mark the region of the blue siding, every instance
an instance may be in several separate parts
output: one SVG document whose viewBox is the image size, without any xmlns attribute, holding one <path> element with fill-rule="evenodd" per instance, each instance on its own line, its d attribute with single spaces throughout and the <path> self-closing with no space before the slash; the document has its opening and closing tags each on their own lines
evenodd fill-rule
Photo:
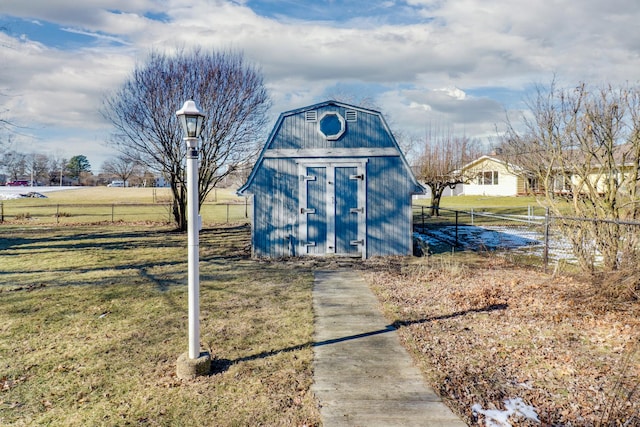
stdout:
<svg viewBox="0 0 640 427">
<path fill-rule="evenodd" d="M 369 255 L 406 255 L 411 253 L 412 220 L 411 213 L 411 195 L 413 188 L 413 184 L 409 175 L 402 170 L 400 157 L 381 157 L 370 159 L 368 166 L 367 222 L 368 226 L 367 250 Z"/>
<path fill-rule="evenodd" d="M 385 128 L 384 123 L 377 114 L 362 111 L 358 111 L 357 120 L 346 122 L 346 130 L 344 135 L 336 141 L 326 140 L 317 130 L 318 123 L 305 121 L 305 111 L 285 117 L 282 121 L 268 149 L 298 149 L 321 148 L 384 148 L 397 146 Z M 317 109 L 319 119 L 324 112 L 338 112 L 344 117 L 348 108 L 341 108 L 330 105 Z"/>
<path fill-rule="evenodd" d="M 307 169 L 307 173 L 315 177 L 315 179 L 307 182 L 308 200 L 307 207 L 316 211 L 307 215 L 308 231 L 307 241 L 314 243 L 314 246 L 308 246 L 308 254 L 323 254 L 327 243 L 326 205 L 326 167 L 312 167 Z"/>
<path fill-rule="evenodd" d="M 255 176 L 252 191 L 254 195 L 254 219 L 252 235 L 253 252 L 255 256 L 266 257 L 279 257 L 295 255 L 294 249 L 297 242 L 297 219 L 298 193 L 297 166 L 292 159 L 265 159 L 261 168 Z"/>
<path fill-rule="evenodd" d="M 358 237 L 358 213 L 352 213 L 350 209 L 358 207 L 358 180 L 352 178 L 358 170 L 350 165 L 340 166 L 340 161 L 347 161 L 353 164 L 366 164 L 366 256 L 405 255 L 412 254 L 412 236 L 411 195 L 421 190 L 380 114 L 373 111 L 330 101 L 282 114 L 265 145 L 265 149 L 282 149 L 295 150 L 331 148 L 394 148 L 397 154 L 366 157 L 346 154 L 342 159 L 335 154 L 308 159 L 296 157 L 296 152 L 285 152 L 288 157 L 271 158 L 262 153 L 246 184 L 238 191 L 254 194 L 254 215 L 252 235 L 253 252 L 255 256 L 268 257 L 299 256 L 301 232 L 299 228 L 300 207 L 299 194 L 302 188 L 307 193 L 306 208 L 316 210 L 305 215 L 307 223 L 306 242 L 315 242 L 315 246 L 309 246 L 304 253 L 325 254 L 328 244 L 327 205 L 335 214 L 335 252 L 339 254 L 351 254 L 360 252 L 361 246 L 351 245 Z M 347 110 L 357 111 L 357 121 L 346 121 L 346 132 L 336 141 L 328 140 L 318 133 L 318 121 L 306 121 L 305 111 L 317 111 L 318 120 L 324 112 L 336 112 L 345 118 Z M 329 197 L 328 169 L 334 173 L 335 201 Z M 301 180 L 299 167 L 307 165 L 304 174 L 317 178 Z"/>
<path fill-rule="evenodd" d="M 349 178 L 357 173 L 357 168 L 353 167 L 340 167 L 335 169 L 336 201 L 336 254 L 358 254 L 359 248 L 350 244 L 351 241 L 357 240 L 358 234 L 358 220 L 357 213 L 351 213 L 351 208 L 358 208 L 357 193 L 357 181 Z"/>
</svg>

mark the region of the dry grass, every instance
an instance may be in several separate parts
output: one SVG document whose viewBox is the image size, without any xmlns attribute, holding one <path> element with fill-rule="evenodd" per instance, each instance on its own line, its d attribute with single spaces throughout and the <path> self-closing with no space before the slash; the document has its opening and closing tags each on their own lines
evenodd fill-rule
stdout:
<svg viewBox="0 0 640 427">
<path fill-rule="evenodd" d="M 248 227 L 216 228 L 201 232 L 201 343 L 215 357 L 213 374 L 193 381 L 178 380 L 175 374 L 177 357 L 187 349 L 186 236 L 163 229 L 144 227 L 75 227 L 51 228 L 0 228 L 3 272 L 0 276 L 0 425 L 239 425 L 319 425 L 319 416 L 314 396 L 309 391 L 312 380 L 312 347 L 313 320 L 311 301 L 312 274 L 308 268 L 292 266 L 284 269 L 275 264 L 255 262 L 247 257 Z"/>
<path fill-rule="evenodd" d="M 477 423 L 470 406 L 477 403 L 484 408 L 501 408 L 504 399 L 520 397 L 536 408 L 543 425 L 596 426 L 640 425 L 640 313 L 638 273 L 629 272 L 583 280 L 571 275 L 549 274 L 510 265 L 501 258 L 459 254 L 419 259 L 391 258 L 364 262 L 335 259 L 312 259 L 263 262 L 249 259 L 249 231 L 247 226 L 205 229 L 201 234 L 201 342 L 215 357 L 215 373 L 188 383 L 175 377 L 175 361 L 187 348 L 186 237 L 145 221 L 127 225 L 39 227 L 5 224 L 0 227 L 0 425 L 223 425 L 320 425 L 317 403 L 309 390 L 312 382 L 312 348 L 313 318 L 311 300 L 312 273 L 315 268 L 365 268 L 365 276 L 379 296 L 387 316 L 399 327 L 400 335 L 431 384 L 466 421 Z M 151 194 L 109 189 L 124 200 L 151 198 Z"/>
<path fill-rule="evenodd" d="M 101 225 L 112 223 L 129 223 L 152 222 L 159 224 L 174 223 L 171 211 L 171 193 L 169 188 L 129 188 L 84 187 L 75 189 L 50 192 L 46 193 L 47 198 L 40 199 L 24 198 L 0 201 L 4 222 L 13 225 L 19 224 L 27 226 L 92 224 Z M 200 210 L 204 224 L 214 224 L 238 222 L 249 222 L 251 206 L 245 204 L 248 200 L 236 196 L 233 189 L 215 189 L 210 194 Z"/>
<path fill-rule="evenodd" d="M 519 397 L 536 409 L 542 424 L 550 426 L 606 426 L 640 425 L 640 304 L 637 298 L 612 299 L 602 284 L 567 276 L 554 276 L 512 266 L 500 258 L 464 255 L 467 259 L 448 256 L 407 263 L 403 260 L 385 260 L 365 275 L 381 300 L 387 316 L 399 326 L 402 339 L 434 387 L 469 424 L 479 422 L 470 409 L 474 403 L 484 408 L 503 409 L 503 400 Z M 520 425 L 528 425 L 520 419 Z"/>
</svg>

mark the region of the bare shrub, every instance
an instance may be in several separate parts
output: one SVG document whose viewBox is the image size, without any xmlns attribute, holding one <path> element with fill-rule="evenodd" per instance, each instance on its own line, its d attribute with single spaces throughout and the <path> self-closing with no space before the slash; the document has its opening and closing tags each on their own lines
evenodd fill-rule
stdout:
<svg viewBox="0 0 640 427">
<path fill-rule="evenodd" d="M 514 171 L 537 183 L 541 189 L 540 203 L 551 210 L 554 216 L 569 215 L 578 219 L 561 225 L 562 230 L 571 243 L 576 257 L 584 269 L 592 272 L 598 267 L 605 271 L 614 271 L 636 260 L 638 253 L 638 232 L 630 230 L 623 222 L 640 220 L 640 206 L 637 202 L 640 176 L 640 86 L 613 87 L 609 85 L 593 87 L 583 83 L 567 88 L 559 88 L 553 80 L 549 87 L 538 87 L 536 93 L 527 103 L 531 114 L 524 118 L 525 131 L 521 132 L 510 125 L 508 134 L 503 143 L 503 153 Z"/>
<path fill-rule="evenodd" d="M 594 292 L 596 295 L 619 302 L 630 302 L 640 300 L 640 270 L 635 269 L 622 270 L 612 273 L 594 276 L 593 280 Z"/>
</svg>

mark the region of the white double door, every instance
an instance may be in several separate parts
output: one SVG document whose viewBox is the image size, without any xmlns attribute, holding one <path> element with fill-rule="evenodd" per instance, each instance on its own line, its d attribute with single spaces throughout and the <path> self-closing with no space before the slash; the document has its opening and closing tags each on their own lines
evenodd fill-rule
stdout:
<svg viewBox="0 0 640 427">
<path fill-rule="evenodd" d="M 366 161 L 346 161 L 344 162 L 309 162 L 299 163 L 299 227 L 300 255 L 318 255 L 331 254 L 366 257 Z"/>
</svg>

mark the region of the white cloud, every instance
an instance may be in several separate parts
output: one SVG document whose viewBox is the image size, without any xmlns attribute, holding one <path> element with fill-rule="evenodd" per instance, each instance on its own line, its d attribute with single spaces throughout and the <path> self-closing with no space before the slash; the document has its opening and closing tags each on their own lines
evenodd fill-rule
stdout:
<svg viewBox="0 0 640 427">
<path fill-rule="evenodd" d="M 447 87 L 449 88 L 445 88 L 435 89 L 436 92 L 441 92 L 445 94 L 449 97 L 460 101 L 466 99 L 466 93 L 462 90 L 456 87 Z"/>
<path fill-rule="evenodd" d="M 571 85 L 579 81 L 635 82 L 640 64 L 640 33 L 634 30 L 640 16 L 640 3 L 624 0 L 586 0 L 577 4 L 568 0 L 533 1 L 529 0 L 430 0 L 382 1 L 371 5 L 385 15 L 356 16 L 342 22 L 304 21 L 298 17 L 266 18 L 251 11 L 251 2 L 223 0 L 98 0 L 86 3 L 73 0 L 14 2 L 3 6 L 3 13 L 42 23 L 53 22 L 74 33 L 91 36 L 92 44 L 71 50 L 57 49 L 29 40 L 0 35 L 0 90 L 9 93 L 8 107 L 13 111 L 27 111 L 31 121 L 66 129 L 79 129 L 101 135 L 105 125 L 97 112 L 104 91 L 116 88 L 151 48 L 166 49 L 197 44 L 209 47 L 238 49 L 263 69 L 273 100 L 273 114 L 322 100 L 323 93 L 338 83 L 377 84 L 376 102 L 392 119 L 394 128 L 419 135 L 430 122 L 454 126 L 469 135 L 489 135 L 504 118 L 504 105 L 489 95 L 495 87 L 518 91 L 535 82 L 548 82 L 554 73 Z M 410 12 L 417 16 L 408 24 L 396 24 Z M 149 14 L 165 14 L 167 22 L 151 19 Z M 470 95 L 485 87 L 484 96 Z M 388 17 L 396 12 L 397 21 Z"/>
<path fill-rule="evenodd" d="M 412 101 L 411 103 L 410 101 L 409 108 L 412 109 L 416 109 L 423 110 L 427 112 L 431 112 L 433 110 L 431 106 L 427 104 L 417 103 L 419 102 Z"/>
</svg>

